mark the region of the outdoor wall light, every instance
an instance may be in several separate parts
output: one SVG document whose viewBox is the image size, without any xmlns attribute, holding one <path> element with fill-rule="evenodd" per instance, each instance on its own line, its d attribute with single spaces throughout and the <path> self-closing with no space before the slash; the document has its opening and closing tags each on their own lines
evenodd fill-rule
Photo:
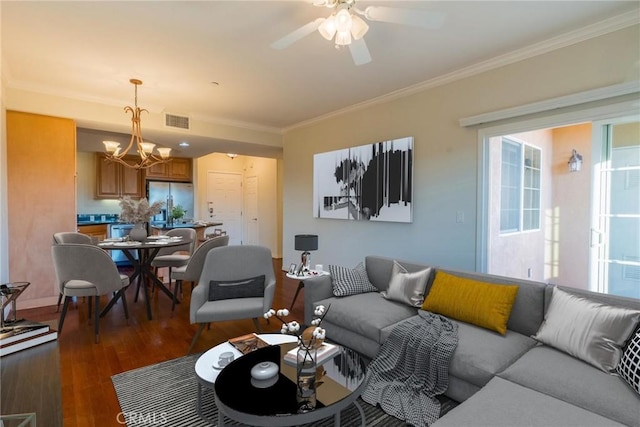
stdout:
<svg viewBox="0 0 640 427">
<path fill-rule="evenodd" d="M 570 172 L 576 172 L 581 170 L 582 161 L 583 157 L 574 149 L 573 148 L 572 155 L 568 163 L 569 171 Z"/>
</svg>

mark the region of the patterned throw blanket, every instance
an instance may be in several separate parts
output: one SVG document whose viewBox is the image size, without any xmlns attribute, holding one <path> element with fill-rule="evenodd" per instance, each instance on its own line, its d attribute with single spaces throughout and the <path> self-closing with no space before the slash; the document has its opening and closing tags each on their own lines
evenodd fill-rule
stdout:
<svg viewBox="0 0 640 427">
<path fill-rule="evenodd" d="M 373 405 L 379 404 L 384 411 L 416 427 L 429 426 L 438 419 L 440 412 L 440 403 L 436 397 L 446 391 L 448 384 L 448 372 L 450 360 L 458 342 L 458 331 L 457 324 L 442 316 L 419 309 L 419 316 L 411 318 L 397 325 L 381 348 L 376 357 L 369 365 L 365 380 L 366 384 L 362 399 Z"/>
</svg>

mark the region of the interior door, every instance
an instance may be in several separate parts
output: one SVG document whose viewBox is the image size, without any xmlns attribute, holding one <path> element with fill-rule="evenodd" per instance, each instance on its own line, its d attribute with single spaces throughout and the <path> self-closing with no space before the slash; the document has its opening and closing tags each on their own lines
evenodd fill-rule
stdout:
<svg viewBox="0 0 640 427">
<path fill-rule="evenodd" d="M 616 295 L 640 298 L 640 219 L 640 123 L 636 119 L 602 123 L 594 127 L 596 133 L 594 140 L 598 149 L 594 151 L 594 204 L 591 237 L 591 289 Z"/>
<path fill-rule="evenodd" d="M 245 184 L 245 203 L 247 235 L 246 236 L 246 243 L 256 245 L 260 244 L 259 239 L 259 221 L 258 214 L 259 216 L 258 203 L 258 176 L 247 177 Z"/>
<path fill-rule="evenodd" d="M 222 228 L 229 236 L 229 245 L 238 245 L 243 244 L 242 216 L 242 174 L 217 172 L 208 172 L 207 177 L 207 201 L 209 212 L 209 220 L 216 222 L 221 221 L 223 225 L 215 228 Z"/>
</svg>

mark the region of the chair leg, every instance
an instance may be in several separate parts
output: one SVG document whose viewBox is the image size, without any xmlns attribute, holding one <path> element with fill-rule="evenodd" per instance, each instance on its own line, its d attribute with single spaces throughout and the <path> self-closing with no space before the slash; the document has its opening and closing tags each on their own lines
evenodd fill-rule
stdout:
<svg viewBox="0 0 640 427">
<path fill-rule="evenodd" d="M 202 331 L 203 330 L 205 325 L 202 322 L 199 326 L 197 331 L 193 338 L 189 348 L 187 352 L 187 356 L 190 353 L 194 345 L 200 336 Z"/>
<path fill-rule="evenodd" d="M 92 316 L 92 302 L 93 298 L 91 297 L 89 297 L 88 304 L 88 320 L 87 318 L 88 324 L 91 324 Z"/>
<path fill-rule="evenodd" d="M 175 307 L 177 303 L 177 294 L 180 287 L 181 289 L 182 281 L 183 280 L 176 280 L 175 284 L 174 289 L 172 304 L 172 313 L 175 309 Z"/>
<path fill-rule="evenodd" d="M 57 306 L 56 312 L 59 312 L 61 303 L 63 298 L 63 294 L 61 292 L 58 297 Z"/>
<path fill-rule="evenodd" d="M 122 293 L 120 295 L 122 300 L 123 308 L 127 322 L 128 325 L 128 322 L 129 316 L 125 290 L 127 288 L 122 288 L 120 292 Z"/>
<path fill-rule="evenodd" d="M 95 343 L 97 344 L 99 341 L 99 299 L 100 297 L 96 295 L 94 299 L 95 301 L 95 305 L 94 310 L 95 314 L 94 323 Z"/>
<path fill-rule="evenodd" d="M 255 326 L 258 333 L 261 333 L 261 329 L 257 318 L 252 318 L 253 321 Z"/>
<path fill-rule="evenodd" d="M 67 296 L 65 297 L 64 298 L 64 302 L 58 325 L 58 334 L 61 334 L 64 322 L 68 307 L 69 302 L 71 298 L 71 297 Z"/>
</svg>

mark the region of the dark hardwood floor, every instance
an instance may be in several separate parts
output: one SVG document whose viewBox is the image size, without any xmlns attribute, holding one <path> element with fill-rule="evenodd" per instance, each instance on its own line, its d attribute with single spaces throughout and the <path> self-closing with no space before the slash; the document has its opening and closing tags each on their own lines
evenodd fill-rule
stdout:
<svg viewBox="0 0 640 427">
<path fill-rule="evenodd" d="M 153 320 L 147 320 L 143 296 L 134 304 L 135 286 L 129 286 L 126 293 L 130 317 L 127 325 L 120 301 L 105 317 L 100 319 L 100 343 L 94 343 L 93 326 L 87 322 L 87 302 L 81 298 L 68 311 L 63 330 L 57 341 L 57 354 L 47 369 L 59 369 L 55 366 L 56 356 L 59 360 L 63 426 L 119 426 L 116 417 L 120 409 L 110 377 L 117 373 L 180 357 L 185 355 L 197 326 L 189 324 L 189 298 L 191 286 L 185 282 L 183 302 L 171 313 L 171 301 L 166 295 L 156 292 L 151 296 Z M 248 320 L 213 323 L 210 330 L 204 330 L 192 353 L 204 351 L 235 336 L 255 332 L 253 322 Z M 297 286 L 297 281 L 286 278 L 281 259 L 273 259 L 277 282 L 274 303 L 275 308 L 289 307 Z M 17 316 L 36 321 L 53 321 L 56 326 L 59 314 L 54 306 L 20 311 Z M 303 321 L 303 293 L 300 293 L 289 319 Z M 280 326 L 279 322 L 268 324 L 264 318 L 259 320 L 263 332 L 279 332 Z M 23 351 L 17 364 L 22 366 L 29 363 L 31 349 Z M 38 414 L 38 426 L 54 425 L 42 417 Z M 51 379 L 46 377 L 41 379 L 49 388 Z M 105 296 L 100 303 L 102 307 L 108 302 Z M 32 381 L 37 381 L 41 374 L 32 377 Z M 27 398 L 41 398 L 34 395 Z"/>
</svg>

